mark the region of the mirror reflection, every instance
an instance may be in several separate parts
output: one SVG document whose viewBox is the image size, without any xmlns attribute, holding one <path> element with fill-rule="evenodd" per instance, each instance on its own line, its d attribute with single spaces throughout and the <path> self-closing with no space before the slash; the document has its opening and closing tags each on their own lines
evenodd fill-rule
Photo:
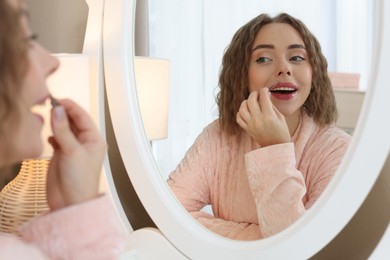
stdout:
<svg viewBox="0 0 390 260">
<path fill-rule="evenodd" d="M 176 0 L 162 6 L 158 1 L 149 1 L 150 33 L 150 56 L 168 58 L 171 62 L 171 84 L 168 138 L 162 141 L 153 142 L 154 153 L 164 179 L 170 174 L 169 185 L 183 206 L 204 226 L 225 237 L 247 240 L 263 238 L 277 233 L 292 223 L 308 209 L 320 195 L 336 171 L 351 137 L 338 127 L 333 125 L 336 121 L 336 105 L 333 93 L 337 87 L 343 87 L 341 93 L 363 93 L 362 85 L 369 70 L 372 33 L 372 4 L 362 0 L 355 8 L 365 10 L 367 15 L 362 17 L 358 11 L 349 17 L 355 17 L 354 23 L 341 25 L 338 19 L 333 20 L 334 13 L 340 13 L 337 17 L 345 17 L 344 11 L 345 7 L 335 1 L 296 1 L 292 4 L 281 6 L 270 1 L 246 1 L 244 5 L 238 1 L 229 7 L 217 2 L 200 4 L 195 1 L 185 5 Z M 358 33 L 347 29 L 357 25 L 365 26 Z M 309 6 L 309 14 L 299 10 L 302 5 Z M 347 126 L 345 130 L 352 134 L 353 127 Z M 363 48 L 367 56 L 357 55 Z M 282 12 L 286 12 L 292 15 L 275 16 Z M 359 34 L 361 40 L 351 42 Z M 272 18 L 265 16 L 259 13 L 269 13 Z"/>
</svg>

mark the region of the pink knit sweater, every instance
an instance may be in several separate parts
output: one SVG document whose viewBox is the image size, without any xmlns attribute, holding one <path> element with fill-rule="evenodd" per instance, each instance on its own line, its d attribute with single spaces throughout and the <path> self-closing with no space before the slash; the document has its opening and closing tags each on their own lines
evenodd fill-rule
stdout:
<svg viewBox="0 0 390 260">
<path fill-rule="evenodd" d="M 21 230 L 22 236 L 22 240 L 16 238 L 10 235 L 1 234 L 0 238 L 0 259 L 29 259 L 33 260 L 38 259 L 119 259 L 120 255 L 126 246 L 125 234 L 121 229 L 114 210 L 106 196 L 102 196 L 98 198 L 84 203 L 72 206 L 37 217 L 26 223 Z"/>
<path fill-rule="evenodd" d="M 275 145 L 262 148 L 247 134 L 243 132 L 236 136 L 230 136 L 221 130 L 218 119 L 206 127 L 186 154 L 184 158 L 169 178 L 168 183 L 182 205 L 203 225 L 216 233 L 229 238 L 243 240 L 252 240 L 267 237 L 279 232 L 293 223 L 313 205 L 335 173 L 349 144 L 351 137 L 340 129 L 334 126 L 320 127 L 304 112 L 302 119 L 290 143 Z M 201 210 L 205 205 L 212 204 L 213 216 Z"/>
</svg>

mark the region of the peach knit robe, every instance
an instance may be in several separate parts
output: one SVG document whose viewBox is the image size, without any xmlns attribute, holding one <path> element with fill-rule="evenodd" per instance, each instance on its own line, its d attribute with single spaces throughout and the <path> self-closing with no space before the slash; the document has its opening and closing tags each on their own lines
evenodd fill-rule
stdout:
<svg viewBox="0 0 390 260">
<path fill-rule="evenodd" d="M 342 130 L 332 125 L 320 127 L 306 113 L 302 111 L 302 119 L 290 143 L 274 145 L 262 148 L 245 132 L 235 136 L 230 136 L 221 130 L 218 120 L 213 122 L 205 128 L 178 166 L 169 177 L 168 184 L 187 211 L 203 225 L 218 234 L 232 239 L 245 240 L 252 240 L 267 237 L 283 230 L 294 222 L 311 207 L 323 191 L 335 173 L 349 144 L 351 137 Z M 212 204 L 213 216 L 201 210 L 205 205 Z"/>
<path fill-rule="evenodd" d="M 114 210 L 108 197 L 104 196 L 100 197 L 90 201 L 71 206 L 36 217 L 31 220 L 24 225 L 21 230 L 22 236 L 21 240 L 13 236 L 4 234 L 0 234 L 0 259 L 27 259 L 31 260 L 44 259 L 119 259 L 120 255 L 126 246 L 125 234 L 121 229 Z"/>
</svg>

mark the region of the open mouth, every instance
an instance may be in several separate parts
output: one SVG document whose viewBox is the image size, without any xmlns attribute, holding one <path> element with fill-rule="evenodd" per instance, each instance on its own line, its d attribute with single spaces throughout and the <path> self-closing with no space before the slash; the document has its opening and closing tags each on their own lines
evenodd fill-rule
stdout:
<svg viewBox="0 0 390 260">
<path fill-rule="evenodd" d="M 269 91 L 271 95 L 275 98 L 279 100 L 286 101 L 293 99 L 298 89 L 293 83 L 287 82 L 277 82 L 269 88 Z"/>
<path fill-rule="evenodd" d="M 293 84 L 289 82 L 276 82 L 275 84 L 271 86 L 269 90 L 272 94 L 283 95 L 290 95 L 296 92 L 297 91 L 297 87 Z"/>
<path fill-rule="evenodd" d="M 275 87 L 271 89 L 270 92 L 273 93 L 285 95 L 289 95 L 297 91 L 297 89 L 296 88 L 288 87 Z"/>
<path fill-rule="evenodd" d="M 49 99 L 45 99 L 45 100 L 35 104 L 30 109 L 33 114 L 41 114 L 39 115 L 47 114 L 50 106 L 50 101 Z"/>
</svg>

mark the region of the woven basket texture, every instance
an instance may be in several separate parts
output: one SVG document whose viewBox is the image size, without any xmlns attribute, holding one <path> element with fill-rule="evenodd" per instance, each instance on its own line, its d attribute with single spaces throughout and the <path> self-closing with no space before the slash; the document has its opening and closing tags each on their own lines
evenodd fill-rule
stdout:
<svg viewBox="0 0 390 260">
<path fill-rule="evenodd" d="M 38 159 L 34 160 L 26 160 L 22 162 L 21 168 L 19 174 L 0 191 L 0 232 L 11 233 L 15 235 L 20 236 L 18 229 L 22 224 L 34 217 L 40 215 L 49 210 L 46 195 L 46 182 L 47 172 L 50 160 L 46 159 Z"/>
</svg>

